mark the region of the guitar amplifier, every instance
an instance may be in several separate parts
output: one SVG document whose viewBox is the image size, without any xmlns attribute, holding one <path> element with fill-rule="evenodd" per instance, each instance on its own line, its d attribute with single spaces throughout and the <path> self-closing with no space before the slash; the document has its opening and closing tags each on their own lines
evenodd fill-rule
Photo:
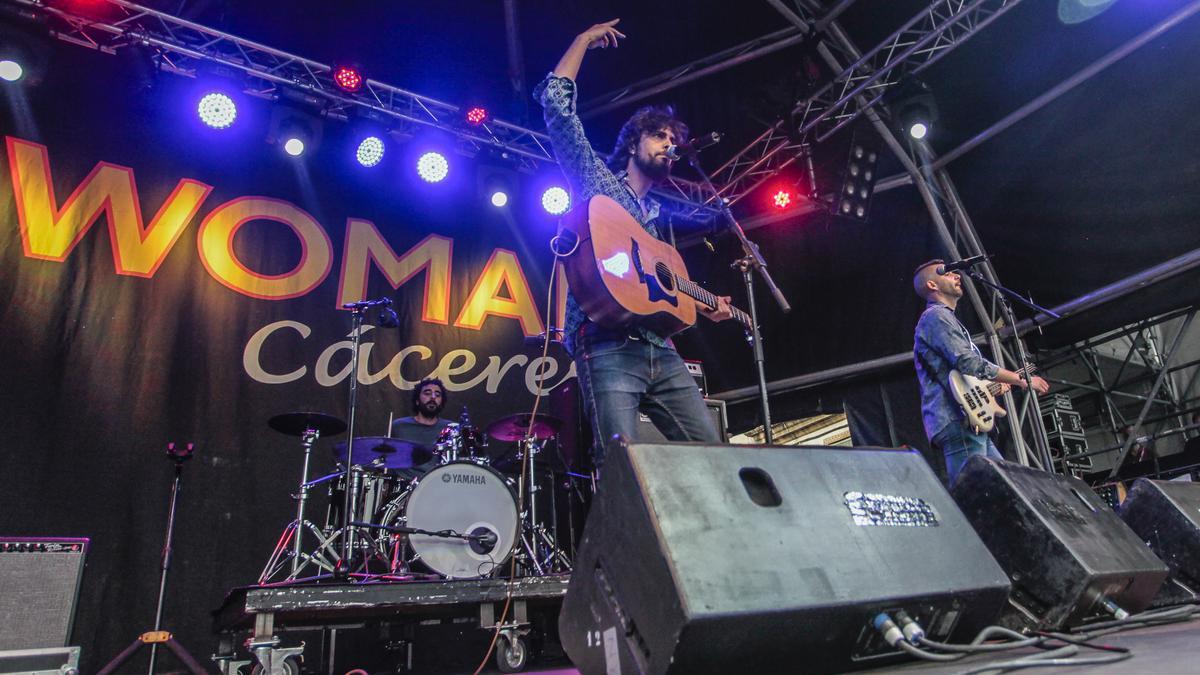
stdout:
<svg viewBox="0 0 1200 675">
<path fill-rule="evenodd" d="M 721 442 L 728 442 L 728 421 L 725 400 L 704 399 L 704 403 L 712 418 L 713 424 L 717 431 Z M 655 426 L 648 416 L 638 412 L 638 436 L 636 440 L 640 442 L 664 442 L 668 440 Z"/>
<path fill-rule="evenodd" d="M 707 387 L 704 369 L 702 361 L 683 359 L 688 372 L 696 382 L 702 397 L 707 397 Z"/>
<path fill-rule="evenodd" d="M 88 539 L 30 537 L 26 538 L 0 538 L 0 650 L 26 650 L 67 646 L 70 636 L 84 563 Z"/>
</svg>

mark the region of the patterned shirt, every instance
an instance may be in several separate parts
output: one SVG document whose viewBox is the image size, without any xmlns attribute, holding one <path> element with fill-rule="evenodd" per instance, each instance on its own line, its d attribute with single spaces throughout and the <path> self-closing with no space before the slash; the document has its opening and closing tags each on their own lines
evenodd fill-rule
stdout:
<svg viewBox="0 0 1200 675">
<path fill-rule="evenodd" d="M 534 89 L 534 97 L 542 105 L 548 133 L 555 156 L 571 188 L 573 205 L 583 205 L 594 195 L 604 195 L 616 201 L 639 222 L 646 231 L 656 238 L 661 238 L 656 222 L 660 214 L 660 203 L 649 197 L 639 200 L 634 190 L 627 184 L 625 172 L 615 173 L 608 168 L 602 155 L 595 152 L 587 138 L 576 110 L 577 90 L 573 80 L 551 74 Z M 568 353 L 574 354 L 574 344 L 583 325 L 590 321 L 572 294 L 568 291 L 564 332 L 564 346 Z M 661 347 L 672 347 L 665 338 L 645 328 L 639 326 L 631 329 L 630 334 Z"/>
<path fill-rule="evenodd" d="M 952 424 L 964 424 L 965 416 L 960 407 L 949 393 L 949 374 L 952 369 L 981 379 L 994 380 L 999 372 L 999 367 L 985 359 L 967 330 L 957 318 L 952 308 L 940 302 L 931 301 L 927 305 L 916 326 L 914 341 L 914 358 L 922 395 L 922 415 L 927 436 L 931 439 Z"/>
</svg>

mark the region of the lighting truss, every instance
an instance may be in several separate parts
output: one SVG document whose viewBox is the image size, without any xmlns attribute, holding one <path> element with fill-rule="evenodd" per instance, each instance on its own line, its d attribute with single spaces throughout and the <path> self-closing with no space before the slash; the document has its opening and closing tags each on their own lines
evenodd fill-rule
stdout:
<svg viewBox="0 0 1200 675">
<path fill-rule="evenodd" d="M 796 160 L 810 141 L 823 141 L 880 102 L 884 95 L 906 76 L 917 73 L 934 63 L 1018 4 L 1021 0 L 936 0 L 874 48 L 862 54 L 838 53 L 837 40 L 824 40 L 819 44 L 833 51 L 837 62 L 847 65 L 827 84 L 793 108 L 793 119 L 778 121 L 713 173 L 719 196 L 733 204 Z M 831 25 L 802 10 L 806 16 L 799 17 L 808 24 Z M 789 126 L 797 130 L 789 135 Z"/>
<path fill-rule="evenodd" d="M 346 92 L 334 85 L 332 67 L 124 0 L 103 0 L 90 6 L 116 9 L 120 17 L 96 18 L 80 13 L 87 8 L 38 0 L 2 0 L 6 3 L 29 7 L 57 19 L 53 34 L 63 41 L 111 54 L 126 48 L 140 46 L 156 50 L 161 70 L 194 78 L 205 64 L 214 64 L 243 74 L 246 94 L 274 99 L 283 87 L 300 90 L 323 98 L 327 116 L 345 118 L 356 108 L 371 110 L 404 124 L 436 128 L 454 135 L 467 152 L 491 146 L 503 151 L 520 164 L 531 169 L 543 163 L 556 164 L 547 135 L 497 119 L 474 127 L 461 124 L 463 111 L 461 107 L 368 78 L 358 92 Z M 655 190 L 656 195 L 676 203 L 700 219 L 715 217 L 717 211 L 702 204 L 712 195 L 700 185 L 676 177 L 669 188 Z"/>
</svg>

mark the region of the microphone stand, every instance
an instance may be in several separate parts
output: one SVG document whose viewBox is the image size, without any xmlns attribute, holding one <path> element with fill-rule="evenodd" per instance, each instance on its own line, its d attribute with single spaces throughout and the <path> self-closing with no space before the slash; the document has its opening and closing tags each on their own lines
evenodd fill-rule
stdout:
<svg viewBox="0 0 1200 675">
<path fill-rule="evenodd" d="M 383 307 L 390 310 L 391 300 L 387 298 L 345 304 L 342 308 L 352 311 L 352 329 L 351 334 L 352 352 L 347 421 L 347 429 L 348 437 L 344 468 L 344 496 L 343 503 L 341 553 L 340 558 L 334 569 L 334 579 L 343 580 L 349 578 L 355 546 L 355 529 L 352 525 L 354 511 L 357 509 L 357 494 L 352 485 L 352 466 L 358 385 L 359 358 L 362 329 L 365 311 L 373 307 Z M 386 320 L 380 323 L 391 323 Z"/>
<path fill-rule="evenodd" d="M 1013 328 L 1013 337 L 1017 350 L 1017 357 L 1022 368 L 1026 365 L 1028 357 L 1023 341 L 1016 330 L 1017 323 L 1010 304 L 1004 297 L 1012 298 L 1031 309 L 1060 320 L 1060 315 L 1049 309 L 1041 306 L 1032 300 L 1000 284 L 988 280 L 973 266 L 962 271 L 973 280 L 993 290 L 1005 314 L 1005 319 Z M 1032 388 L 1032 375 L 1028 369 L 1018 371 L 1025 382 L 1027 394 L 1022 404 L 1022 414 L 1027 411 L 1031 401 L 1035 409 L 1034 436 L 1035 445 L 1044 470 L 1049 473 L 1054 473 L 1053 460 L 1042 423 L 1040 407 L 1036 404 L 1036 393 Z M 1014 439 L 1019 444 L 1022 439 Z M 1064 457 L 1064 468 L 1067 463 Z"/>
<path fill-rule="evenodd" d="M 765 362 L 760 331 L 751 270 L 756 270 L 761 276 L 768 289 L 784 313 L 791 312 L 791 306 L 769 273 L 766 262 L 756 244 L 748 239 L 743 228 L 732 213 L 724 199 L 720 197 L 708 174 L 702 168 L 698 160 L 698 154 L 695 148 L 681 148 L 687 160 L 716 199 L 718 208 L 728 224 L 729 230 L 738 238 L 743 250 L 743 257 L 730 266 L 741 273 L 746 290 L 751 326 L 747 337 L 752 345 L 757 374 L 761 412 L 764 426 L 764 442 L 769 445 L 773 443 L 773 438 L 765 372 Z"/>
</svg>

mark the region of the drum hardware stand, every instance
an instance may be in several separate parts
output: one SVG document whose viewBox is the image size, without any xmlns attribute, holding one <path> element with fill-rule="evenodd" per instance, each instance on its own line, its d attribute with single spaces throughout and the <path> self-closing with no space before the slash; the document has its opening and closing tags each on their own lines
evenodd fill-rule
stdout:
<svg viewBox="0 0 1200 675">
<path fill-rule="evenodd" d="M 295 580 L 301 567 L 302 550 L 302 535 L 305 527 L 310 528 L 320 539 L 320 531 L 315 525 L 305 519 L 305 509 L 311 484 L 308 480 L 311 452 L 313 446 L 320 436 L 320 431 L 311 427 L 302 432 L 301 441 L 304 451 L 303 467 L 299 493 L 293 497 L 297 499 L 297 516 L 285 528 L 278 543 L 258 581 L 261 585 L 266 583 L 286 550 L 289 539 L 291 543 L 291 571 L 287 581 Z"/>
<path fill-rule="evenodd" d="M 685 155 L 688 162 L 696 171 L 704 184 L 715 198 L 715 205 L 728 223 L 728 229 L 738 238 L 744 253 L 744 257 L 733 264 L 732 268 L 741 271 L 746 289 L 748 306 L 751 323 L 748 338 L 752 343 L 756 365 L 761 412 L 764 428 L 764 440 L 766 444 L 773 444 L 773 433 L 770 414 L 761 336 L 752 280 L 751 269 L 758 271 L 772 296 L 785 314 L 791 312 L 791 306 L 769 273 L 767 264 L 757 245 L 748 239 L 743 228 L 734 216 L 726 200 L 722 198 L 698 160 L 697 150 L 693 148 L 677 148 Z"/>
<path fill-rule="evenodd" d="M 534 472 L 536 455 L 542 451 L 542 445 L 535 437 L 530 436 L 518 442 L 522 458 L 523 468 L 518 488 L 519 492 L 528 496 L 525 511 L 519 515 L 521 544 L 537 577 L 556 572 L 569 572 L 572 568 L 571 561 L 563 551 L 558 547 L 554 536 L 545 529 L 536 519 L 536 494 L 539 490 L 536 484 Z M 537 552 L 541 549 L 547 552 L 544 560 L 540 560 Z"/>
<path fill-rule="evenodd" d="M 140 635 L 125 649 L 99 671 L 99 675 L 110 675 L 133 656 L 143 646 L 150 645 L 151 649 L 148 671 L 149 675 L 153 675 L 156 667 L 158 645 L 163 644 L 195 675 L 202 675 L 207 672 L 184 647 L 177 642 L 169 631 L 161 630 L 167 580 L 173 552 L 173 537 L 183 465 L 194 453 L 194 446 L 191 442 L 180 448 L 174 443 L 167 443 L 166 456 L 174 462 L 174 473 L 161 566 L 160 581 L 154 626 L 153 630 Z"/>
<path fill-rule="evenodd" d="M 341 306 L 351 311 L 352 315 L 351 329 L 352 355 L 350 373 L 348 412 L 348 438 L 344 468 L 346 486 L 343 503 L 340 556 L 333 571 L 335 579 L 343 580 L 348 579 L 355 552 L 355 539 L 356 531 L 350 525 L 354 513 L 357 507 L 357 491 L 350 488 L 353 462 L 353 450 L 355 434 L 360 348 L 364 315 L 366 310 L 373 307 L 381 307 L 380 316 L 380 326 L 394 328 L 399 324 L 395 311 L 391 309 L 391 299 L 386 298 L 348 303 Z"/>
</svg>

